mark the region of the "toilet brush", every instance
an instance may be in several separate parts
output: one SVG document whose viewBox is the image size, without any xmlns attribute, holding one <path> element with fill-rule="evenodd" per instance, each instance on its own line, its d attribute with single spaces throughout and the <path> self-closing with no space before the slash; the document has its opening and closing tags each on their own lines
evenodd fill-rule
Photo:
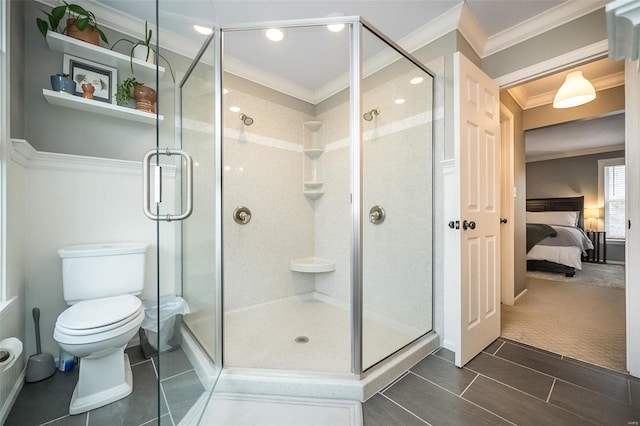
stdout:
<svg viewBox="0 0 640 426">
<path fill-rule="evenodd" d="M 25 382 L 36 382 L 47 378 L 54 374 L 56 370 L 56 366 L 52 355 L 48 353 L 42 353 L 41 350 L 40 331 L 39 326 L 40 311 L 38 307 L 34 307 L 32 311 L 35 327 L 36 347 L 37 353 L 29 357 L 26 369 L 25 378 Z"/>
</svg>

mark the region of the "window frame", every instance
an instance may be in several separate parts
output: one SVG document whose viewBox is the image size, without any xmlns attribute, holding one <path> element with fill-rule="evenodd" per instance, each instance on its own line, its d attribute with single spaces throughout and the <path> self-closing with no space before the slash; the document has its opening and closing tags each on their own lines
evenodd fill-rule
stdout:
<svg viewBox="0 0 640 426">
<path fill-rule="evenodd" d="M 610 158 L 598 160 L 598 207 L 604 209 L 604 217 L 598 220 L 598 229 L 602 229 L 600 225 L 606 223 L 607 207 L 605 200 L 605 175 L 604 171 L 605 167 L 625 165 L 625 157 L 617 157 L 613 158 Z M 626 231 L 625 236 L 621 238 L 617 237 L 612 238 L 608 234 L 606 237 L 607 242 L 622 242 L 626 241 Z M 625 206 L 626 204 L 626 188 L 628 183 L 626 180 L 626 170 L 625 173 Z"/>
</svg>

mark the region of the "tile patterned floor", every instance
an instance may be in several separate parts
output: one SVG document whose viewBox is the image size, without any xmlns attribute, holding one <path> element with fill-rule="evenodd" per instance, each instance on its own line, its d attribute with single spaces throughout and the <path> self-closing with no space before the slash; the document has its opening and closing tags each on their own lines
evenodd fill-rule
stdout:
<svg viewBox="0 0 640 426">
<path fill-rule="evenodd" d="M 462 369 L 454 367 L 452 351 L 440 349 L 417 364 L 398 379 L 363 404 L 364 426 L 465 425 L 624 425 L 637 424 L 640 419 L 640 379 L 506 339 L 500 337 Z M 134 376 L 134 393 L 127 398 L 81 415 L 68 416 L 68 403 L 77 378 L 77 371 L 66 373 L 57 372 L 53 377 L 44 381 L 25 385 L 6 421 L 5 426 L 56 425 L 75 426 L 126 425 L 157 425 L 157 359 L 145 360 L 138 346 L 128 350 Z M 160 364 L 164 397 L 161 402 L 161 424 L 176 424 L 204 391 L 183 352 L 179 350 L 163 355 Z"/>
<path fill-rule="evenodd" d="M 78 369 L 64 373 L 57 371 L 51 378 L 35 383 L 25 383 L 6 421 L 4 426 L 25 426 L 38 425 L 73 426 L 158 425 L 157 373 L 159 365 L 162 379 L 163 397 L 161 401 L 161 425 L 177 424 L 200 396 L 205 391 L 182 349 L 162 354 L 159 362 L 157 358 L 144 359 L 139 345 L 126 350 L 130 360 L 134 381 L 133 393 L 126 398 L 83 414 L 71 416 L 68 413 L 69 402 L 78 376 Z"/>
<path fill-rule="evenodd" d="M 461 370 L 454 366 L 452 352 L 442 348 L 413 367 L 400 378 L 364 403 L 363 408 L 365 426 L 416 425 L 583 425 L 637 425 L 640 420 L 640 380 L 612 370 L 606 369 L 506 339 L 500 337 Z"/>
</svg>

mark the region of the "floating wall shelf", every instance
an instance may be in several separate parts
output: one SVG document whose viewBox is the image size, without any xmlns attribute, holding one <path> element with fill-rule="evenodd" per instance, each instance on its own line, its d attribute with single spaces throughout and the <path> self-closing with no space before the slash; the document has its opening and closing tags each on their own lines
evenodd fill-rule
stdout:
<svg viewBox="0 0 640 426">
<path fill-rule="evenodd" d="M 133 74 L 131 70 L 131 59 L 129 55 L 125 55 L 117 52 L 63 35 L 52 31 L 48 31 L 46 38 L 49 48 L 52 50 L 86 59 L 91 61 L 116 68 L 119 74 L 119 80 L 124 80 L 123 76 L 130 76 Z M 134 58 L 133 61 L 133 69 L 135 73 L 136 80 L 142 83 L 146 83 L 152 86 L 156 79 L 156 65 Z M 165 70 L 163 66 L 158 66 L 159 80 L 163 77 Z"/>
<path fill-rule="evenodd" d="M 68 94 L 61 93 L 43 88 L 43 94 L 49 104 L 56 105 L 64 107 L 118 118 L 137 122 L 150 125 L 156 125 L 156 114 L 146 112 L 109 103 L 86 99 L 81 97 Z M 158 122 L 162 123 L 164 119 L 163 115 L 158 115 Z"/>
</svg>

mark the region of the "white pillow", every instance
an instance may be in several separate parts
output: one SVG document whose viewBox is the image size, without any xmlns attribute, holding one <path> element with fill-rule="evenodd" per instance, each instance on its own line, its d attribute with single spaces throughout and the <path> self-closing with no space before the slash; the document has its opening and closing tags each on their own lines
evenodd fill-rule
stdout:
<svg viewBox="0 0 640 426">
<path fill-rule="evenodd" d="M 539 223 L 553 225 L 571 226 L 573 227 L 577 226 L 579 218 L 579 211 L 555 211 L 533 212 L 526 211 L 526 223 Z"/>
</svg>

